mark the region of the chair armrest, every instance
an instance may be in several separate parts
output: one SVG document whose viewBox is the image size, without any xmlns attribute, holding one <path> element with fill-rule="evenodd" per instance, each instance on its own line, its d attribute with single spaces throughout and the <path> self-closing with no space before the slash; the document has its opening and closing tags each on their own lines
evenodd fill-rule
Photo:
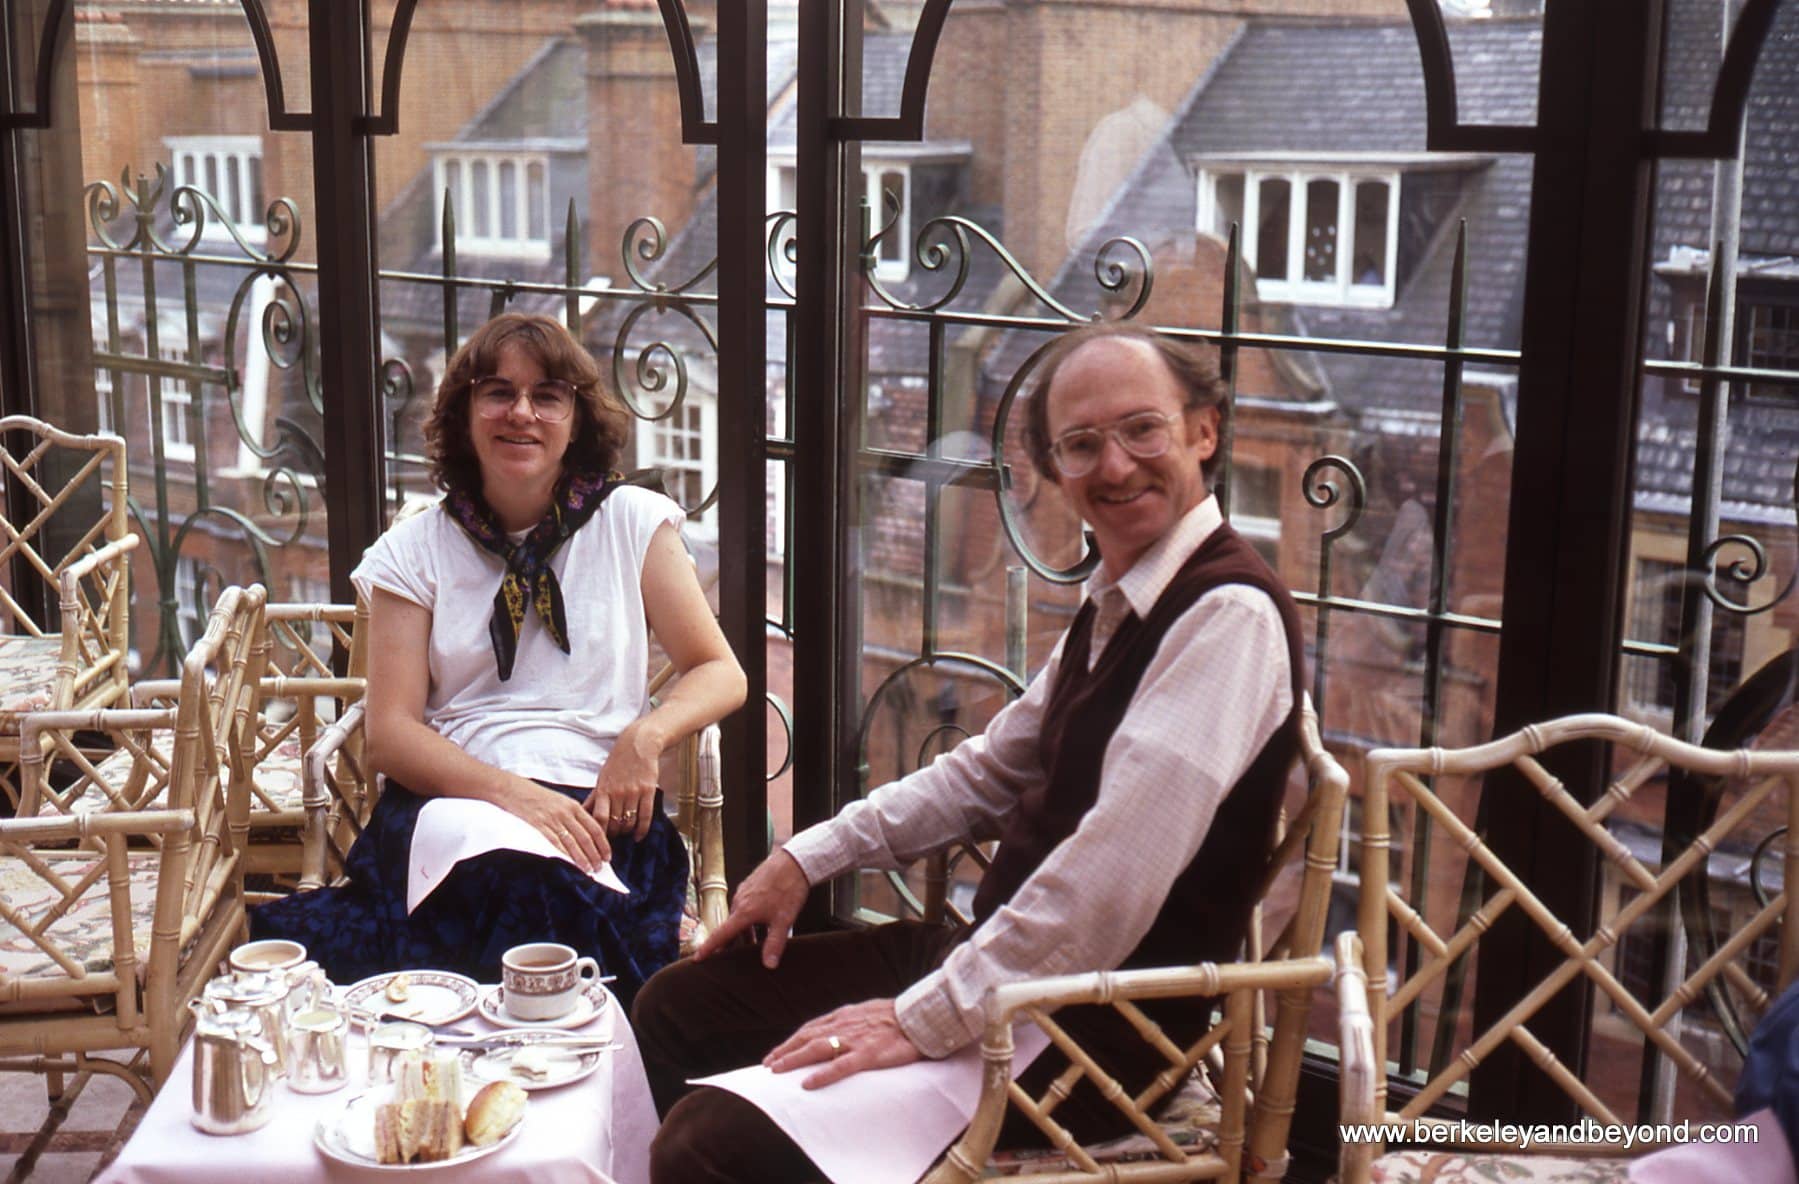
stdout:
<svg viewBox="0 0 1799 1184">
<path fill-rule="evenodd" d="M 1252 1024 L 1252 998 L 1261 991 L 1311 990 L 1329 981 L 1332 972 L 1328 959 L 1315 958 L 1094 972 L 1041 978 L 1006 984 L 989 993 L 986 1003 L 987 1027 L 981 1043 L 983 1070 L 981 1093 L 968 1129 L 926 1179 L 934 1184 L 960 1184 L 978 1179 L 994 1149 L 1012 1092 L 1013 1023 L 1024 1017 L 1038 1024 L 1071 1060 L 1103 1075 L 1103 1069 L 1048 1016 L 1047 1011 L 1074 1004 L 1127 1004 L 1138 999 L 1205 998 L 1225 997 L 1226 1022 L 1245 1029 Z M 1246 1096 L 1250 1032 L 1230 1032 L 1234 1047 L 1227 1050 L 1226 1093 Z M 1157 1101 L 1184 1079 L 1197 1060 L 1184 1065 L 1171 1064 L 1158 1081 Z M 1125 1013 L 1149 1043 L 1167 1043 L 1159 1028 L 1133 1008 Z M 1117 1099 L 1146 1134 L 1154 1122 L 1128 1098 Z"/>
<path fill-rule="evenodd" d="M 695 871 L 698 888 L 699 923 L 694 938 L 696 944 L 723 923 L 729 913 L 728 890 L 723 845 L 722 807 L 723 797 L 720 770 L 720 728 L 715 724 L 702 729 L 697 738 L 697 793 L 694 823 L 694 848 L 698 865 Z"/>
<path fill-rule="evenodd" d="M 141 542 L 141 536 L 131 534 L 108 543 L 59 572 L 59 590 L 65 603 L 70 601 L 80 580 L 92 574 L 103 566 L 112 565 L 135 549 Z"/>
<path fill-rule="evenodd" d="M 132 534 L 108 543 L 58 572 L 57 579 L 62 643 L 57 678 L 58 703 L 68 705 L 111 706 L 127 694 L 128 592 L 130 554 L 141 542 L 140 536 Z M 89 590 L 84 597 L 83 582 L 89 582 Z"/>
<path fill-rule="evenodd" d="M 187 809 L 157 809 L 151 810 L 112 812 L 94 812 L 75 815 L 60 815 L 24 818 L 0 819 L 0 843 L 34 844 L 65 841 L 99 835 L 150 835 L 175 833 L 192 829 L 196 823 L 195 811 Z"/>
<path fill-rule="evenodd" d="M 39 814 L 45 799 L 44 779 L 52 752 L 75 756 L 84 750 L 75 742 L 77 732 L 141 733 L 156 730 L 174 730 L 178 711 L 172 707 L 154 709 L 126 708 L 31 712 L 22 717 L 20 728 L 20 750 L 21 789 L 19 817 L 30 818 Z M 92 766 L 84 766 L 84 778 L 92 778 L 94 770 Z"/>
<path fill-rule="evenodd" d="M 302 865 L 299 889 L 303 891 L 322 886 L 326 881 L 331 808 L 342 797 L 333 789 L 336 779 L 332 772 L 333 764 L 364 728 L 365 702 L 358 699 L 333 723 L 322 731 L 302 759 L 302 800 L 305 817 L 302 845 Z M 355 803 L 344 802 L 345 806 L 354 809 Z"/>
<path fill-rule="evenodd" d="M 1345 1126 L 1377 1123 L 1381 1118 L 1377 1088 L 1379 1067 L 1374 1061 L 1373 1024 L 1368 1001 L 1368 985 L 1362 941 L 1354 931 L 1345 931 L 1337 937 L 1336 989 L 1339 1015 L 1339 1122 Z M 1351 1142 L 1340 1128 L 1339 1175 L 1340 1184 L 1368 1184 L 1372 1160 L 1379 1151 L 1379 1143 L 1368 1141 Z"/>
<path fill-rule="evenodd" d="M 163 705 L 174 706 L 178 700 L 181 682 L 177 679 L 144 680 L 131 685 L 130 692 L 130 700 L 132 708 L 145 709 Z"/>
</svg>

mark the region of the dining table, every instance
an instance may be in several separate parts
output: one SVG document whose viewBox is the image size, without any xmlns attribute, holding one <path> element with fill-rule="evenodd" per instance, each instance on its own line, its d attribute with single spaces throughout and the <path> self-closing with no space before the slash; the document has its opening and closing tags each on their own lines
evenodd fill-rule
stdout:
<svg viewBox="0 0 1799 1184">
<path fill-rule="evenodd" d="M 418 1174 L 423 1184 L 568 1182 L 572 1184 L 649 1184 L 649 1146 L 658 1122 L 641 1057 L 628 1021 L 615 998 L 579 1035 L 606 1038 L 611 1046 L 592 1075 L 556 1088 L 531 1090 L 518 1136 L 496 1152 L 469 1161 L 381 1168 L 351 1165 L 329 1157 L 315 1145 L 315 1130 L 343 1113 L 347 1100 L 367 1089 L 366 1036 L 353 1030 L 346 1048 L 350 1079 L 344 1088 L 321 1094 L 300 1093 L 278 1081 L 269 1122 L 255 1131 L 229 1136 L 206 1135 L 192 1125 L 193 1040 L 182 1050 L 170 1075 L 120 1154 L 97 1178 L 100 1184 L 255 1184 L 371 1179 Z M 477 1013 L 451 1026 L 477 1034 L 502 1031 Z"/>
</svg>

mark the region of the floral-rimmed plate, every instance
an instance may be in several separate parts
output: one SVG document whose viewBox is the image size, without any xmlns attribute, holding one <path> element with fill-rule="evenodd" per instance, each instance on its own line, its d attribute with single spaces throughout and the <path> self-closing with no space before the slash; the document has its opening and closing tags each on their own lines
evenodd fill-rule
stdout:
<svg viewBox="0 0 1799 1184">
<path fill-rule="evenodd" d="M 446 1024 L 467 1016 L 476 1008 L 481 992 L 480 985 L 464 975 L 436 970 L 413 970 L 375 975 L 357 982 L 344 990 L 341 1000 L 345 1006 L 358 1008 L 389 1018 L 405 1019 L 431 1026 Z M 410 979 L 406 1000 L 392 1001 L 386 994 L 389 984 L 402 973 Z"/>
<path fill-rule="evenodd" d="M 523 1030 L 567 1030 L 586 1026 L 604 1014 L 612 996 L 599 981 L 590 981 L 581 995 L 577 997 L 575 1008 L 566 1015 L 548 1020 L 532 1021 L 520 1019 L 510 1014 L 504 1007 L 504 987 L 498 984 L 481 987 L 479 993 L 479 1009 L 482 1017 L 499 1027 Z"/>
<path fill-rule="evenodd" d="M 484 1051 L 470 1050 L 464 1055 L 469 1076 L 481 1081 L 510 1081 L 528 1091 L 552 1089 L 585 1079 L 598 1069 L 610 1048 L 548 1048 L 547 1075 L 540 1077 L 524 1074 L 514 1068 L 514 1058 L 527 1047 L 557 1038 L 554 1032 L 521 1031 L 516 1035 L 517 1042 Z"/>
<path fill-rule="evenodd" d="M 369 1171 L 410 1173 L 459 1166 L 495 1153 L 516 1140 L 523 1125 L 523 1116 L 498 1140 L 482 1146 L 467 1144 L 456 1154 L 447 1159 L 428 1163 L 385 1164 L 378 1161 L 374 1134 L 376 1109 L 389 1091 L 382 1089 L 354 1095 L 346 1101 L 343 1109 L 335 1117 L 320 1121 L 314 1130 L 314 1143 L 322 1155 L 340 1163 Z"/>
</svg>

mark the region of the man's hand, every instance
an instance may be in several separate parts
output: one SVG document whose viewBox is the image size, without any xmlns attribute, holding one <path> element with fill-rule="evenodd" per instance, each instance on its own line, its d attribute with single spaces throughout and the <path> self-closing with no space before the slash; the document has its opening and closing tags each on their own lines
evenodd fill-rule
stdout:
<svg viewBox="0 0 1799 1184">
<path fill-rule="evenodd" d="M 764 965 L 770 969 L 777 967 L 792 927 L 811 887 L 797 861 L 784 850 L 777 849 L 738 886 L 729 915 L 694 952 L 695 961 L 703 960 L 727 946 L 730 942 L 756 924 L 765 925 L 767 930 L 762 946 Z"/>
<path fill-rule="evenodd" d="M 803 1089 L 819 1089 L 864 1070 L 901 1066 L 921 1059 L 921 1054 L 899 1026 L 893 999 L 878 999 L 845 1006 L 807 1023 L 765 1057 L 763 1064 L 778 1074 L 821 1062 L 826 1066 L 802 1080 Z"/>
</svg>

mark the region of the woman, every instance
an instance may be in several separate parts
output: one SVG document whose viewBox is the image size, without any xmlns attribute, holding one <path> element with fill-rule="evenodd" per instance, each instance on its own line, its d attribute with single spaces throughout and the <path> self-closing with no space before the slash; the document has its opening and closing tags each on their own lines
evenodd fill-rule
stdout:
<svg viewBox="0 0 1799 1184">
<path fill-rule="evenodd" d="M 626 439 L 630 415 L 602 386 L 595 361 L 555 320 L 505 313 L 478 329 L 447 366 L 425 434 L 434 480 L 447 494 L 438 506 L 396 525 L 371 547 L 351 577 L 371 605 L 365 760 L 388 779 L 369 824 L 346 858 L 349 885 L 291 896 L 252 913 L 253 935 L 300 940 L 339 983 L 387 970 L 430 966 L 497 982 L 504 950 L 526 941 L 558 940 L 598 959 L 627 1003 L 643 980 L 675 957 L 688 868 L 684 850 L 657 794 L 658 759 L 669 745 L 743 704 L 745 679 L 710 611 L 678 533 L 683 511 L 663 495 L 608 479 Z M 502 849 L 461 861 L 409 915 L 406 906 L 410 847 L 421 812 L 433 798 L 477 798 L 526 821 L 567 860 Z M 682 676 L 659 705 L 645 712 L 650 630 Z M 606 860 L 631 889 L 628 896 L 602 886 L 588 874 Z"/>
</svg>

